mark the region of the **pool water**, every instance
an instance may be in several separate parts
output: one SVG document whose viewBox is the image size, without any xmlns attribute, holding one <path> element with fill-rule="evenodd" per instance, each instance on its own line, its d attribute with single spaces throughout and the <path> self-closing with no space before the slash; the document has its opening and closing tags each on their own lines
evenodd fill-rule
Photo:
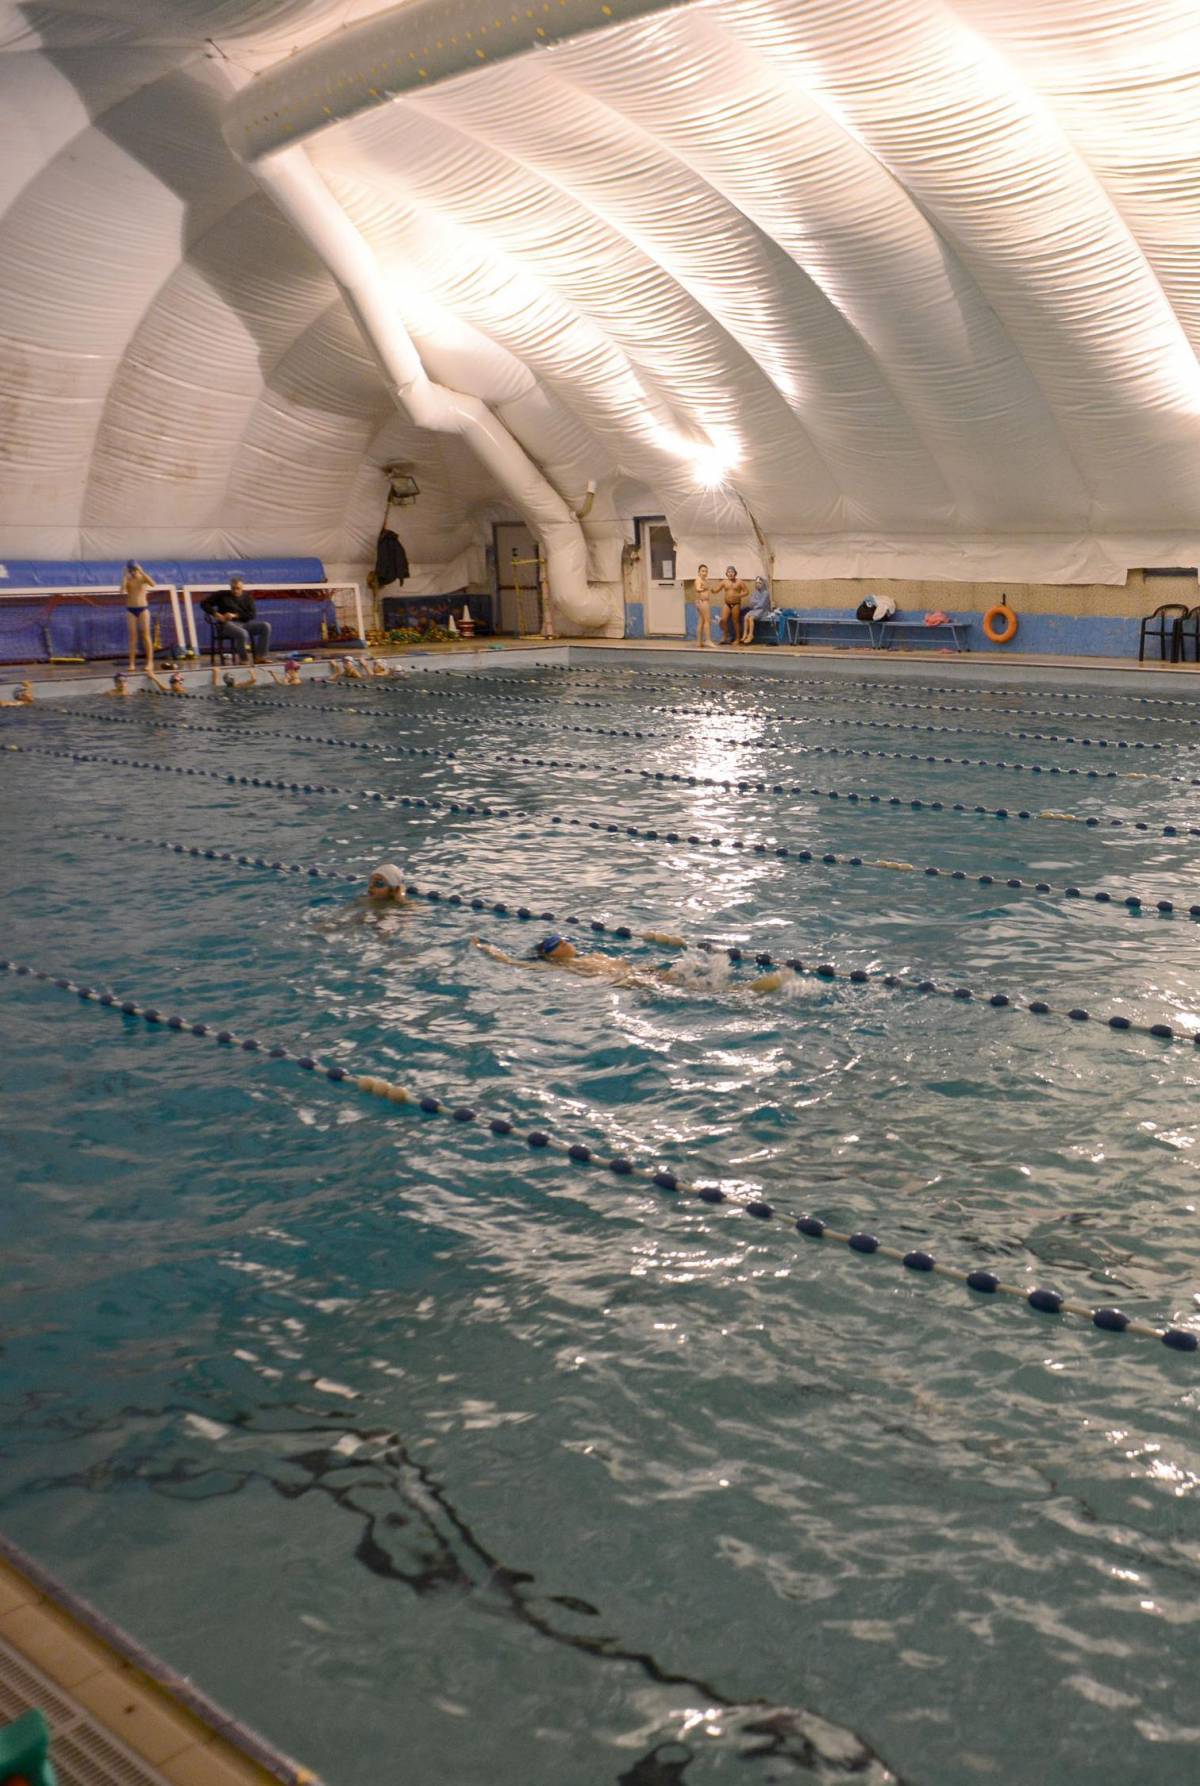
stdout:
<svg viewBox="0 0 1200 1786">
<path fill-rule="evenodd" d="M 500 1786 L 698 1786 L 814 1780 L 1178 1782 L 1192 1773 L 1200 1644 L 1200 1362 L 1142 1337 L 1107 1333 L 797 1234 L 799 1213 L 1163 1325 L 1199 1329 L 1196 1159 L 1200 1010 L 1195 819 L 1200 740 L 1189 705 L 927 681 L 922 687 L 588 668 L 420 677 L 413 685 L 222 694 L 171 704 L 88 702 L 6 718 L 3 742 L 95 758 L 4 752 L 4 953 L 24 963 L 472 1107 L 475 1124 L 430 1115 L 5 974 L 0 979 L 6 1049 L 0 1527 L 209 1692 L 338 1786 L 377 1780 Z M 672 953 L 611 929 L 678 931 L 691 939 L 682 984 L 623 987 L 489 959 L 473 933 L 520 957 L 547 925 L 514 916 L 522 905 L 650 968 Z M 363 874 L 382 858 L 464 902 L 364 917 L 353 884 L 162 850 L 162 842 Z M 526 1145 L 531 1129 L 723 1188 L 713 1205 Z M 836 981 L 790 972 L 763 994 L 727 948 L 837 965 Z M 971 1002 L 884 984 L 884 975 L 973 988 Z M 1108 1016 L 1169 1024 L 1181 1041 L 1113 1031 Z M 282 793 L 253 779 L 333 785 L 350 793 Z M 995 992 L 1052 1006 L 1045 1016 L 985 1002 Z"/>
</svg>

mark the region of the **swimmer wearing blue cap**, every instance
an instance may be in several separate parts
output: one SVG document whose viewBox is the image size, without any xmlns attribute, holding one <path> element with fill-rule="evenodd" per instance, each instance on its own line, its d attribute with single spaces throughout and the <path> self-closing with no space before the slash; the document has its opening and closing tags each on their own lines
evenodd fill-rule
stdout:
<svg viewBox="0 0 1200 1786">
<path fill-rule="evenodd" d="M 604 979 L 615 985 L 648 988 L 664 985 L 689 986 L 690 982 L 670 963 L 644 967 L 623 957 L 595 953 L 583 955 L 569 939 L 558 933 L 550 933 L 541 939 L 525 958 L 517 958 L 477 937 L 472 939 L 473 945 L 493 959 L 512 966 L 557 967 L 587 978 Z M 782 983 L 783 976 L 776 971 L 758 977 L 749 983 L 750 989 L 759 992 L 776 991 Z M 677 944 L 682 940 L 651 935 L 646 939 Z"/>
</svg>

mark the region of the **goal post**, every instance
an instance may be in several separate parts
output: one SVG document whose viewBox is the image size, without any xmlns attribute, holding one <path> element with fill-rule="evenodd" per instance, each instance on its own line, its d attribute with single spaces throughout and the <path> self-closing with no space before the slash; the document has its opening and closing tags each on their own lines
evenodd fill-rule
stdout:
<svg viewBox="0 0 1200 1786">
<path fill-rule="evenodd" d="M 254 597 L 259 617 L 272 625 L 272 650 L 283 651 L 307 649 L 336 640 L 340 630 L 347 627 L 354 631 L 354 642 L 366 643 L 361 584 L 350 582 L 328 582 L 316 584 L 258 584 L 243 582 L 244 591 Z M 196 609 L 207 596 L 229 589 L 230 578 L 218 583 L 184 585 L 181 591 L 184 619 L 193 650 L 198 652 L 208 644 L 207 637 L 198 643 Z"/>
<path fill-rule="evenodd" d="M 55 589 L 48 586 L 0 587 L 0 662 L 9 663 L 87 661 L 96 658 L 121 658 L 128 650 L 126 599 L 118 584 Z M 155 649 L 185 651 L 188 643 L 179 592 L 171 585 L 156 584 L 146 592 Z"/>
</svg>

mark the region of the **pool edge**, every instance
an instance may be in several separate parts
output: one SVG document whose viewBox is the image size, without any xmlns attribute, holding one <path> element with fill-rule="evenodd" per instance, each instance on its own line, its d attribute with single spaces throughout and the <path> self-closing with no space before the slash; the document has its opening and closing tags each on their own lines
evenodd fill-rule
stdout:
<svg viewBox="0 0 1200 1786">
<path fill-rule="evenodd" d="M 221 1766 L 224 1776 L 251 1785 L 280 1781 L 285 1786 L 321 1786 L 318 1776 L 273 1747 L 267 1740 L 221 1707 L 0 1532 L 0 1639 L 50 1680 L 58 1692 L 74 1700 L 94 1723 L 179 1786 Z M 161 1743 L 182 1739 L 165 1754 Z M 142 1731 L 154 1732 L 149 1743 Z"/>
</svg>

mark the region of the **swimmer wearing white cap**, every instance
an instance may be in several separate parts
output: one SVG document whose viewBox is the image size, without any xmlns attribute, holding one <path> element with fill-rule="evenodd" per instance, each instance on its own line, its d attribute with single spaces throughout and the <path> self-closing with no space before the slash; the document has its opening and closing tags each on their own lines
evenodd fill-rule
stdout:
<svg viewBox="0 0 1200 1786">
<path fill-rule="evenodd" d="M 372 903 L 407 904 L 403 872 L 396 864 L 386 863 L 376 867 L 370 874 L 367 889 L 367 897 Z"/>
</svg>

